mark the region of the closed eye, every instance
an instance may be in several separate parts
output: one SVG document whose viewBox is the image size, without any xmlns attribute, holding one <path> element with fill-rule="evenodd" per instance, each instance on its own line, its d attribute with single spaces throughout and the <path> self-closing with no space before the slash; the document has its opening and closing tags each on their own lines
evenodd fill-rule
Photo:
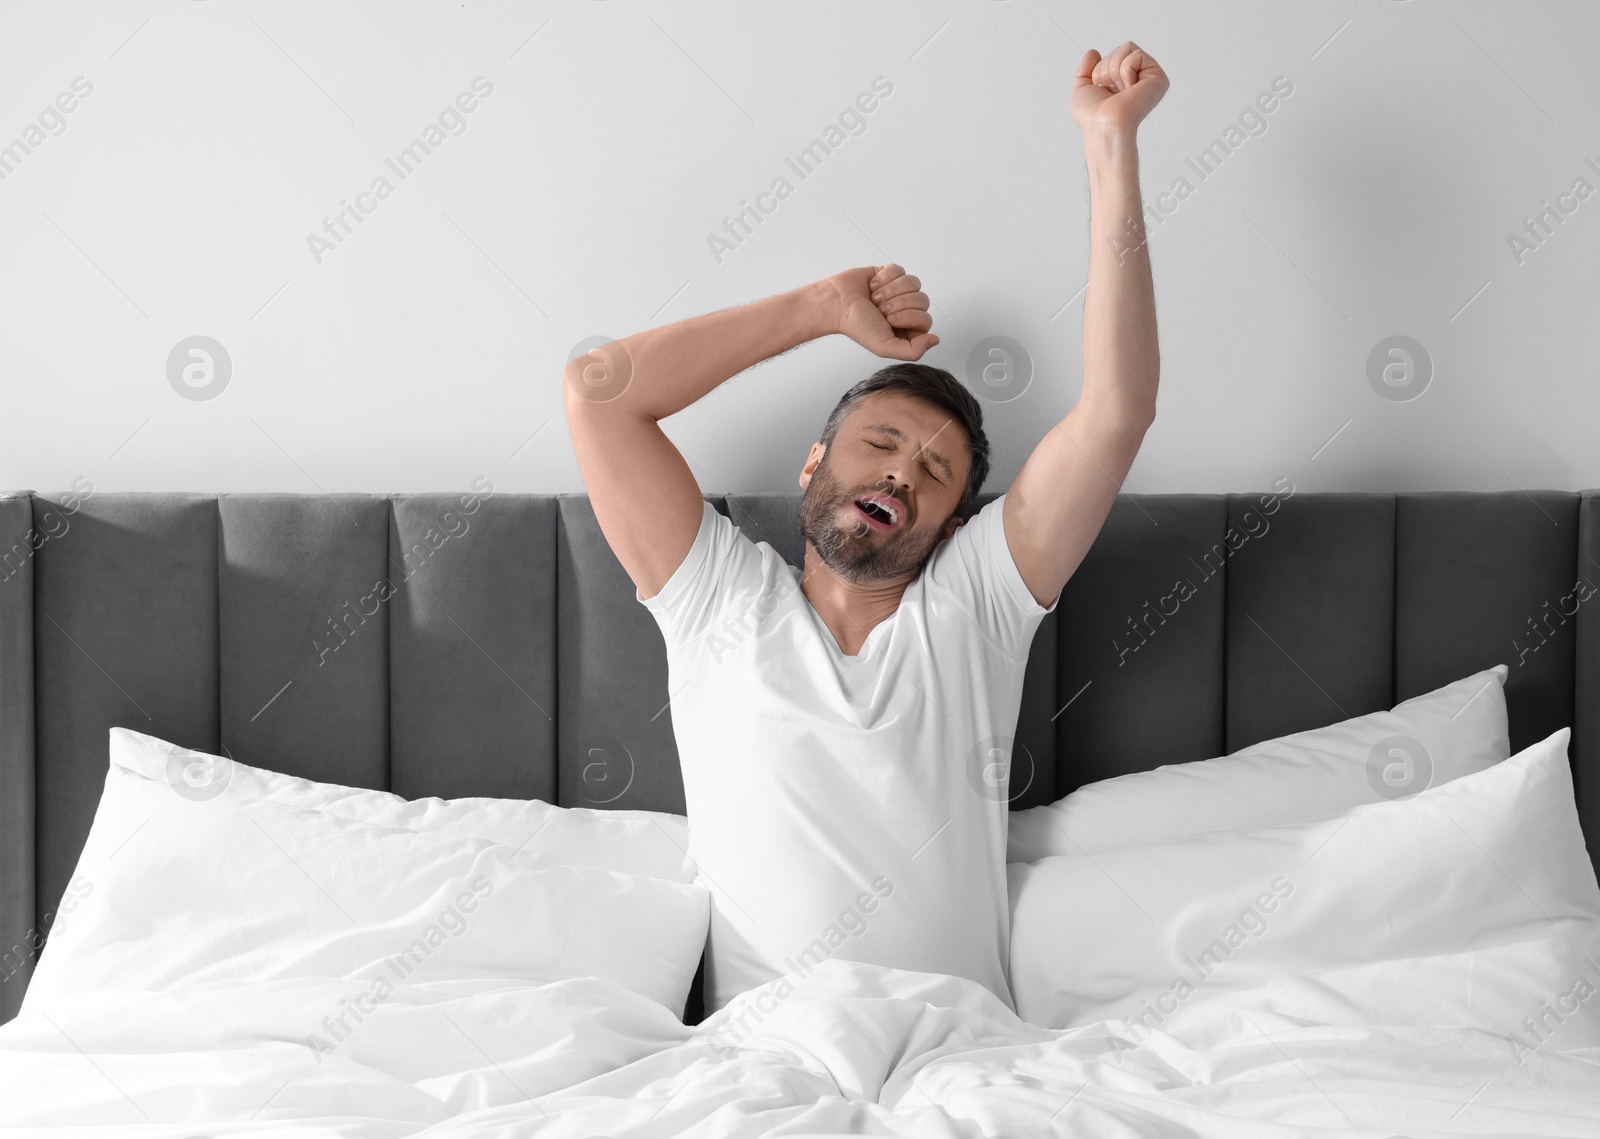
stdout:
<svg viewBox="0 0 1600 1139">
<path fill-rule="evenodd" d="M 938 477 L 933 468 L 925 462 L 923 465 L 929 476 L 936 482 L 943 486 L 944 480 Z M 884 445 L 878 444 L 869 440 L 869 444 L 875 448 L 885 450 L 889 450 L 893 448 Z"/>
</svg>

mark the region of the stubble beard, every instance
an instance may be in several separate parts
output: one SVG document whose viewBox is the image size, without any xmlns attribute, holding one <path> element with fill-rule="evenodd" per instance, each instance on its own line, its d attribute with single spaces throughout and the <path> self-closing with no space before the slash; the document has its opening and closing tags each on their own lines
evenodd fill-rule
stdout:
<svg viewBox="0 0 1600 1139">
<path fill-rule="evenodd" d="M 842 488 L 829 470 L 825 454 L 814 473 L 800 504 L 800 528 L 803 537 L 812 545 L 821 561 L 840 578 L 858 586 L 919 573 L 937 542 L 936 535 L 920 538 L 906 525 L 888 534 L 873 530 L 858 518 L 841 525 L 838 517 L 858 498 L 871 493 L 885 493 L 882 487 Z"/>
</svg>

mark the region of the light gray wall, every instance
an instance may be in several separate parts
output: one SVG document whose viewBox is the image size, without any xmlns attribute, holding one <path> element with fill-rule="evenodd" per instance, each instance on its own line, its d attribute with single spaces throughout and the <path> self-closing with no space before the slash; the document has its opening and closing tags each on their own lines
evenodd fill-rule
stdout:
<svg viewBox="0 0 1600 1139">
<path fill-rule="evenodd" d="M 994 335 L 1021 341 L 1034 361 L 1027 389 L 985 405 L 998 456 L 988 489 L 1000 491 L 1079 392 L 1087 194 L 1080 138 L 1066 107 L 1080 50 L 1136 40 L 1167 68 L 1173 87 L 1140 138 L 1164 362 L 1158 419 L 1125 487 L 1131 491 L 1250 491 L 1286 477 L 1301 490 L 1583 488 L 1600 484 L 1600 151 L 1600 4 L 1418 0 L 1118 4 L 967 0 L 916 3 L 573 0 L 546 4 L 163 1 L 144 3 L 7 3 L 0 11 L 0 138 L 39 144 L 10 154 L 0 189 L 4 402 L 0 489 L 308 491 L 448 491 L 487 477 L 499 491 L 581 490 L 563 417 L 559 370 L 574 345 L 766 296 L 855 265 L 898 261 L 925 280 L 943 343 L 924 359 L 965 377 L 972 348 Z M 753 370 L 666 423 L 708 492 L 788 489 L 838 393 L 880 362 L 836 336 Z M 231 358 L 231 379 L 213 399 L 183 398 L 168 380 L 169 357 L 192 335 L 213 337 Z M 1433 364 L 1430 384 L 1381 394 L 1369 380 L 1369 355 L 1396 334 L 1418 341 Z M 786 164 L 877 81 L 893 88 L 803 181 Z M 385 165 L 475 82 L 491 89 L 406 179 Z M 707 237 L 784 174 L 794 188 L 737 248 L 714 254 Z M 316 253 L 307 237 L 383 175 L 394 188 L 338 246 Z M 1573 209 L 1538 247 L 1514 254 L 1509 237 L 1561 196 Z M 1190 163 L 1244 117 L 1233 150 L 1203 178 Z"/>
</svg>

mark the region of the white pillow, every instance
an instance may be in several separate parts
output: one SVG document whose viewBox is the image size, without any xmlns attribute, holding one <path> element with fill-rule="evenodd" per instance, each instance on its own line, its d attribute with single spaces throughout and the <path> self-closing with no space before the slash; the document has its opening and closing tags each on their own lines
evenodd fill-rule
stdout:
<svg viewBox="0 0 1600 1139">
<path fill-rule="evenodd" d="M 1282 825 L 1337 815 L 1360 804 L 1403 798 L 1489 767 L 1510 755 L 1504 685 L 1508 668 L 1503 663 L 1383 711 L 1258 743 L 1222 757 L 1170 765 L 1087 784 L 1054 803 L 1010 813 L 1007 862 L 1032 862 L 1051 855 L 1119 849 L 1211 831 Z"/>
<path fill-rule="evenodd" d="M 1007 868 L 1013 908 L 1010 976 L 1019 1016 L 1040 1026 L 1058 1029 L 1108 1020 L 1113 1058 L 1162 1031 L 1197 1049 L 1295 1024 L 1473 1026 L 1537 1047 L 1564 1049 L 1600 1045 L 1600 1006 L 1592 973 L 1600 964 L 1600 894 L 1576 814 L 1565 728 L 1498 765 L 1403 800 L 1354 807 L 1346 816 L 1283 827 L 1200 834 L 1170 842 L 1087 855 L 1056 856 Z M 1536 1037 L 1531 1026 L 1546 1008 L 1558 1010 Z"/>
<path fill-rule="evenodd" d="M 195 799 L 174 786 L 113 764 L 73 881 L 81 886 L 72 922 L 53 929 L 26 994 L 25 1007 L 39 1007 L 64 994 L 109 990 L 150 991 L 183 984 L 315 977 L 397 982 L 493 980 L 534 983 L 586 976 L 606 978 L 681 1014 L 709 929 L 709 892 L 697 885 L 564 864 L 553 856 L 478 839 L 379 826 L 308 808 L 238 794 Z"/>
<path fill-rule="evenodd" d="M 110 729 L 110 763 L 158 781 L 167 781 L 198 799 L 220 796 L 260 798 L 322 810 L 374 825 L 401 827 L 443 836 L 480 838 L 528 851 L 542 851 L 570 864 L 694 883 L 697 871 L 688 854 L 689 837 L 686 817 L 666 812 L 559 807 L 542 801 L 477 797 L 453 799 L 425 798 L 410 801 L 392 793 L 317 782 L 251 766 L 186 748 L 123 727 Z"/>
</svg>

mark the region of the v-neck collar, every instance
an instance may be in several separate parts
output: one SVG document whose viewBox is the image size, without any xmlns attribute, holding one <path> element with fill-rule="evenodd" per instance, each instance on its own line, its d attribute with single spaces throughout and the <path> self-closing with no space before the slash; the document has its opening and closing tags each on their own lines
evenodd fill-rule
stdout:
<svg viewBox="0 0 1600 1139">
<path fill-rule="evenodd" d="M 837 659 L 850 661 L 868 659 L 869 655 L 867 651 L 881 631 L 893 623 L 904 604 L 904 595 L 895 610 L 881 620 L 870 630 L 855 654 L 846 654 L 832 630 L 801 590 L 800 598 L 831 655 Z M 798 582 L 800 572 L 795 570 Z"/>
<path fill-rule="evenodd" d="M 898 607 L 895 612 L 886 617 L 871 629 L 855 654 L 846 654 L 838 642 L 834 634 L 818 616 L 818 621 L 822 626 L 831 650 L 839 658 L 849 660 L 866 659 L 873 654 L 867 653 L 878 634 L 893 622 L 899 611 Z"/>
</svg>

